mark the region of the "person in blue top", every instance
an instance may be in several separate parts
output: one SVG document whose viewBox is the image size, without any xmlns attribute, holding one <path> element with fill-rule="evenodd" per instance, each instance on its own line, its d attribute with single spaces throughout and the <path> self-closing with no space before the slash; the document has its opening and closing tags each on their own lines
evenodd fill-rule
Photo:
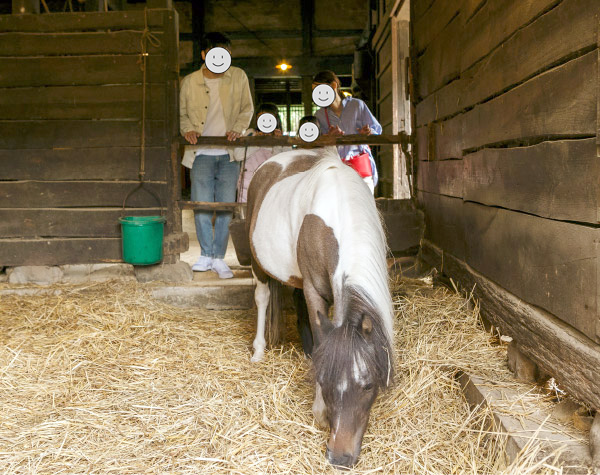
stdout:
<svg viewBox="0 0 600 475">
<path fill-rule="evenodd" d="M 326 70 L 320 72 L 314 77 L 312 85 L 313 89 L 320 84 L 327 84 L 333 88 L 336 94 L 333 103 L 328 107 L 319 109 L 315 115 L 318 121 L 321 132 L 326 135 L 365 134 L 381 134 L 382 128 L 380 124 L 363 101 L 359 99 L 350 97 L 344 97 L 341 91 L 341 82 L 333 71 Z M 377 168 L 369 145 L 347 145 L 337 147 L 341 160 L 354 162 L 364 160 L 365 164 L 367 159 L 370 164 L 370 170 L 364 171 L 364 165 L 360 173 L 373 193 L 378 180 Z"/>
</svg>

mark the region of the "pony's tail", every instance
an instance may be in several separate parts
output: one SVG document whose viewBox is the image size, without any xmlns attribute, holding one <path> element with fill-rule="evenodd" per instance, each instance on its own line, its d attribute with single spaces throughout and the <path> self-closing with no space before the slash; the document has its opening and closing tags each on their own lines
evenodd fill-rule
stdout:
<svg viewBox="0 0 600 475">
<path fill-rule="evenodd" d="M 282 340 L 281 336 L 284 328 L 283 315 L 283 296 L 282 292 L 283 286 L 280 282 L 275 279 L 269 277 L 268 281 L 270 296 L 266 314 L 265 331 L 265 338 L 268 347 L 273 347 L 278 345 Z"/>
</svg>

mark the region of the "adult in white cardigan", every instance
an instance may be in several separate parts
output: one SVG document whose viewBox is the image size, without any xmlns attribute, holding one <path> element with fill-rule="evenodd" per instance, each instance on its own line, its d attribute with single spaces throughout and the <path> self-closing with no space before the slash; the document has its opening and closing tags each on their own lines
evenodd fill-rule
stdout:
<svg viewBox="0 0 600 475">
<path fill-rule="evenodd" d="M 239 162 L 243 157 L 243 149 L 196 145 L 198 136 L 226 136 L 230 141 L 234 141 L 241 136 L 248 127 L 253 115 L 253 107 L 248 79 L 244 71 L 232 66 L 223 72 L 213 72 L 218 69 L 204 63 L 201 69 L 185 77 L 181 83 L 180 98 L 180 132 L 191 145 L 187 145 L 182 164 L 191 169 L 191 197 L 192 201 L 221 202 L 234 202 L 236 198 L 236 188 L 240 166 Z M 230 278 L 234 275 L 224 261 L 229 235 L 229 224 L 232 216 L 231 212 L 217 212 L 214 229 L 212 223 L 212 212 L 195 211 L 196 232 L 201 248 L 201 255 L 192 268 L 195 272 L 213 270 L 222 278 Z M 231 44 L 228 38 L 220 33 L 207 33 L 202 41 L 202 59 L 207 61 L 207 56 L 212 48 L 222 48 L 229 54 Z"/>
</svg>

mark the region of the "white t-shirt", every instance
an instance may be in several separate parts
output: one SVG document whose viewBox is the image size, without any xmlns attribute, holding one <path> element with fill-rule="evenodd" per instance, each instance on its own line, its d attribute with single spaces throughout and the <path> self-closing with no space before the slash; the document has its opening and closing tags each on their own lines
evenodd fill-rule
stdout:
<svg viewBox="0 0 600 475">
<path fill-rule="evenodd" d="M 206 121 L 203 130 L 202 136 L 225 136 L 227 131 L 219 91 L 221 84 L 222 78 L 209 79 L 205 77 L 204 79 L 209 91 L 209 104 L 207 112 Z M 205 155 L 227 155 L 228 151 L 224 149 L 220 149 L 211 147 L 196 150 L 196 155 L 202 154 Z"/>
</svg>

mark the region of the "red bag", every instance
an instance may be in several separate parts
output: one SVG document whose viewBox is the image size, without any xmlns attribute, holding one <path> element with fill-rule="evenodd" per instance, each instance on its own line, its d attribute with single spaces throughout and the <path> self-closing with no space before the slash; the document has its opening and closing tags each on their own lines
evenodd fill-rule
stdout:
<svg viewBox="0 0 600 475">
<path fill-rule="evenodd" d="M 370 155 L 366 152 L 342 161 L 348 165 L 356 171 L 363 178 L 372 176 L 372 171 L 370 159 Z"/>
<path fill-rule="evenodd" d="M 343 162 L 348 165 L 356 171 L 362 178 L 371 177 L 372 173 L 370 158 L 369 154 L 366 152 L 362 153 L 362 154 L 351 157 L 347 159 L 343 159 Z M 328 115 L 328 108 L 325 108 L 325 117 L 328 125 L 331 129 L 331 126 Z"/>
</svg>

